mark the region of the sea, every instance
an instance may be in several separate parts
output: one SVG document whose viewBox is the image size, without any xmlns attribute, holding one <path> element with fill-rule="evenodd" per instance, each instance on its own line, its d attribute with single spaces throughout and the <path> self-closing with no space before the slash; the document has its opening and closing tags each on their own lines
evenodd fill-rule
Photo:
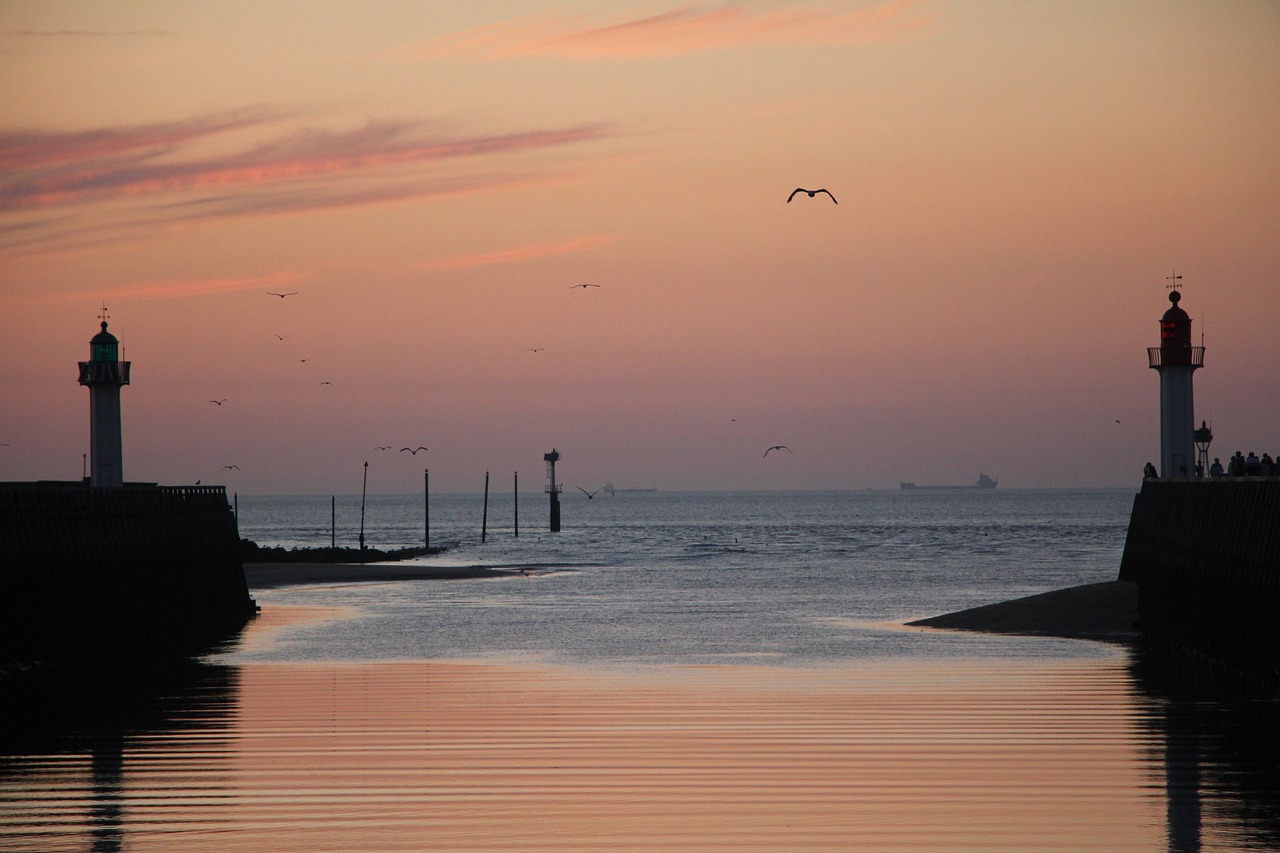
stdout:
<svg viewBox="0 0 1280 853">
<path fill-rule="evenodd" d="M 508 574 L 470 579 L 340 583 L 253 590 L 262 613 L 241 636 L 198 659 L 147 673 L 101 673 L 31 691 L 0 738 L 0 850 L 61 851 L 759 850 L 906 851 L 1280 850 L 1280 768 L 1275 703 L 1204 694 L 1157 670 L 1133 647 L 1102 642 L 913 628 L 911 620 L 1118 576 L 1134 489 L 748 492 L 579 491 L 560 495 L 561 530 L 550 531 L 548 495 L 513 488 L 480 494 L 232 496 L 240 535 L 266 547 L 442 548 L 407 563 L 508 569 Z"/>
</svg>

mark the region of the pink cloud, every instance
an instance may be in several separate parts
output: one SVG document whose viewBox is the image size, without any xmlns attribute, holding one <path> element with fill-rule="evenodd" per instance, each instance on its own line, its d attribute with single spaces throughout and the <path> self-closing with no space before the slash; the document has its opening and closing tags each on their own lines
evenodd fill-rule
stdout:
<svg viewBox="0 0 1280 853">
<path fill-rule="evenodd" d="M 428 138 L 418 122 L 373 122 L 352 131 L 303 130 L 241 153 L 221 157 L 172 162 L 160 157 L 171 152 L 169 141 L 181 137 L 151 127 L 139 131 L 46 135 L 43 146 L 58 153 L 59 164 L 35 163 L 0 180 L 0 210 L 15 211 L 81 203 L 106 198 L 126 198 L 178 192 L 248 191 L 258 187 L 333 178 L 425 161 L 527 151 L 599 138 L 608 132 L 599 125 L 488 135 Z M 9 151 L 11 159 L 30 163 L 36 155 L 31 141 L 0 137 L 0 152 Z"/>
<path fill-rule="evenodd" d="M 15 131 L 0 135 L 0 173 L 14 172 L 21 169 L 41 169 L 66 163 L 90 161 L 137 152 L 153 152 L 163 150 L 210 135 L 260 124 L 285 117 L 287 113 L 262 107 L 251 107 L 242 109 L 179 121 L 68 132 Z"/>
<path fill-rule="evenodd" d="M 115 299 L 178 299 L 213 294 L 274 289 L 292 285 L 306 278 L 303 273 L 292 271 L 282 271 L 260 276 L 232 278 L 183 279 L 157 280 L 130 284 L 108 285 L 104 288 L 96 286 L 93 292 L 94 298 Z M 69 301 L 82 300 L 86 294 L 80 292 L 62 293 L 48 297 L 45 301 Z"/>
<path fill-rule="evenodd" d="M 440 56 L 477 55 L 484 58 L 549 55 L 579 59 L 635 58 L 678 55 L 712 50 L 780 44 L 841 45 L 891 42 L 916 38 L 933 20 L 933 15 L 923 8 L 922 0 L 890 0 L 879 5 L 849 9 L 847 4 L 792 4 L 730 3 L 714 6 L 684 6 L 650 15 L 597 23 L 598 16 L 524 17 L 481 28 L 394 49 L 381 57 L 390 61 L 413 62 Z"/>
<path fill-rule="evenodd" d="M 587 235 L 555 243 L 540 243 L 528 244 L 482 253 L 452 256 L 423 263 L 414 267 L 415 271 L 453 270 L 513 262 L 535 258 L 583 251 L 613 242 L 617 237 L 610 235 Z"/>
</svg>

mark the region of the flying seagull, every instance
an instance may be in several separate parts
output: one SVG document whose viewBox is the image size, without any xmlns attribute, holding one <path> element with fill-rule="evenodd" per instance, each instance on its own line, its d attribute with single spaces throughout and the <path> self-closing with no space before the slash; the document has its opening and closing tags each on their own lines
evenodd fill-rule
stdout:
<svg viewBox="0 0 1280 853">
<path fill-rule="evenodd" d="M 528 351 L 536 353 L 544 350 L 546 348 L 544 347 L 541 347 L 537 348 L 528 348 L 527 347 Z"/>
<path fill-rule="evenodd" d="M 374 449 L 376 449 L 380 451 L 384 451 L 392 448 L 389 445 L 387 446 L 378 446 Z"/>
<path fill-rule="evenodd" d="M 429 449 L 423 446 L 419 446 L 416 448 L 411 448 L 407 447 L 401 448 L 401 452 L 409 452 L 416 457 L 417 451 L 426 451 Z"/>
<path fill-rule="evenodd" d="M 768 453 L 774 450 L 786 450 L 794 455 L 792 451 L 787 446 L 783 445 L 777 445 L 770 447 L 765 451 L 764 456 L 767 457 Z"/>
<path fill-rule="evenodd" d="M 283 293 L 275 292 L 267 292 L 268 295 L 276 296 L 282 299 L 288 296 L 295 295 L 299 292 L 297 290 L 292 292 L 287 292 Z"/>
<path fill-rule="evenodd" d="M 276 335 L 274 336 L 278 338 L 278 340 L 282 341 L 286 339 L 286 336 L 278 335 L 280 334 L 274 334 Z"/>
<path fill-rule="evenodd" d="M 232 469 L 236 470 L 240 470 L 239 466 L 235 465 L 224 465 L 221 470 L 228 470 Z"/>
<path fill-rule="evenodd" d="M 227 398 L 223 398 L 219 400 L 210 400 L 209 402 L 213 403 L 220 406 L 227 401 Z"/>
<path fill-rule="evenodd" d="M 318 384 L 322 385 L 332 385 L 334 384 L 330 381 L 323 381 Z"/>
<path fill-rule="evenodd" d="M 593 498 L 595 493 L 600 492 L 600 488 L 594 491 L 588 491 L 579 486 L 575 486 L 586 495 L 589 499 Z"/>
<path fill-rule="evenodd" d="M 591 287 L 599 288 L 601 286 L 597 284 L 585 283 L 583 284 L 573 285 L 568 289 L 586 288 Z"/>
<path fill-rule="evenodd" d="M 811 199 L 819 193 L 824 193 L 828 195 L 834 203 L 838 204 L 838 202 L 830 192 L 824 188 L 813 190 L 802 188 L 796 188 L 788 197 L 787 202 L 790 203 L 793 197 L 798 193 L 806 193 Z"/>
</svg>

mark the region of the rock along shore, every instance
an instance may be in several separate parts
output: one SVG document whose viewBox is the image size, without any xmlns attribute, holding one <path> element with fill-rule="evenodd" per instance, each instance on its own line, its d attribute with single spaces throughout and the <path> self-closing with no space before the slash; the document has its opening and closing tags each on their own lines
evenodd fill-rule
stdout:
<svg viewBox="0 0 1280 853">
<path fill-rule="evenodd" d="M 1132 643 L 1138 639 L 1137 584 L 1125 581 L 1110 581 L 1084 585 L 973 608 L 907 623 L 912 626 L 1012 634 L 1049 636 L 1097 640 L 1118 643 Z"/>
</svg>

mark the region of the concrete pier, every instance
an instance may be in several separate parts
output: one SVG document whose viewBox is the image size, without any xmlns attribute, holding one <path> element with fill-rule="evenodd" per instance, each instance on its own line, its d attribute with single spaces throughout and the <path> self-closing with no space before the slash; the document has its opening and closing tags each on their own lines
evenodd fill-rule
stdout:
<svg viewBox="0 0 1280 853">
<path fill-rule="evenodd" d="M 0 483 L 0 659 L 75 658 L 109 655 L 137 656 L 178 654 L 239 630 L 257 610 L 245 582 L 236 523 L 222 486 L 128 485 L 113 489 L 92 488 L 82 483 Z"/>
<path fill-rule="evenodd" d="M 1259 682 L 1280 690 L 1280 477 L 1228 477 L 1199 479 L 1147 479 L 1135 498 L 1118 579 L 1138 584 L 1138 615 L 1145 646 L 1220 669 L 1226 677 Z"/>
</svg>

